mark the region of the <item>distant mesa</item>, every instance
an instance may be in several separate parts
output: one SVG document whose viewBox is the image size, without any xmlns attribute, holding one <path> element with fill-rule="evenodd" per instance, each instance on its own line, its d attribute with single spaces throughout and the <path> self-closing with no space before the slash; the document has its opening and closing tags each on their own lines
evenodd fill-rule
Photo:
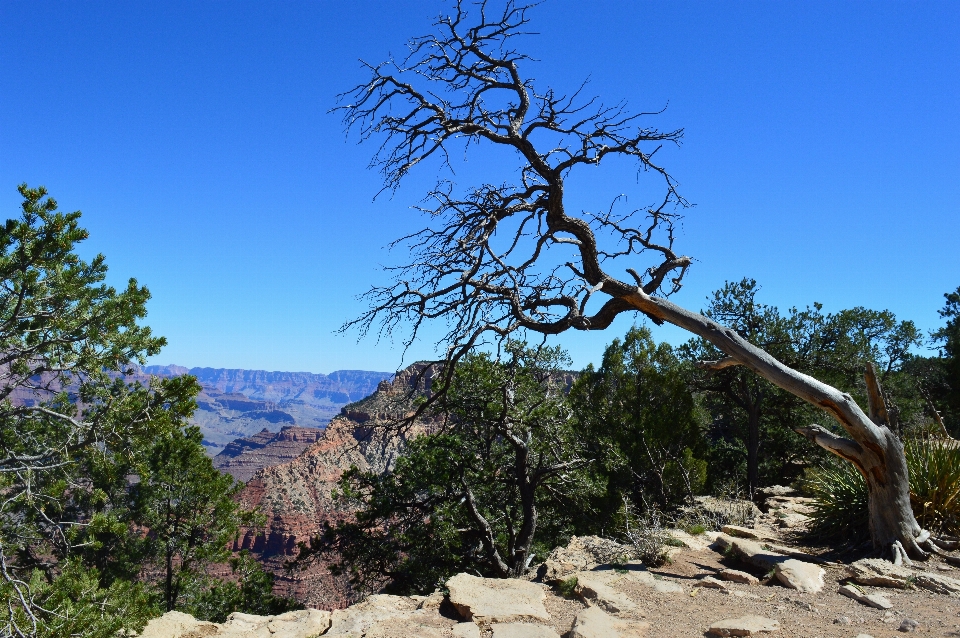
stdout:
<svg viewBox="0 0 960 638">
<path fill-rule="evenodd" d="M 373 394 L 381 382 L 392 380 L 394 373 L 356 370 L 341 370 L 328 374 L 196 367 L 190 368 L 174 365 L 142 367 L 142 374 L 166 377 L 190 374 L 196 377 L 203 389 L 197 399 L 198 407 L 192 422 L 200 427 L 208 453 L 214 456 L 221 452 L 237 437 L 252 437 L 264 430 L 275 433 L 287 426 L 322 429 L 348 404 Z"/>
<path fill-rule="evenodd" d="M 291 426 L 283 426 L 279 432 L 272 432 L 266 428 L 251 436 L 234 440 L 225 447 L 213 460 L 214 466 L 223 472 L 231 474 L 236 480 L 246 482 L 260 469 L 274 466 L 291 461 L 322 437 L 324 431 L 320 429 Z"/>
</svg>

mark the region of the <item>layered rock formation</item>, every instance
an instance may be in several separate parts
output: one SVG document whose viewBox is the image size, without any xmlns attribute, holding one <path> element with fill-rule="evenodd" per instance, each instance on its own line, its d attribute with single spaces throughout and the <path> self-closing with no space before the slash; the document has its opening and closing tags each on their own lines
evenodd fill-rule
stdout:
<svg viewBox="0 0 960 638">
<path fill-rule="evenodd" d="M 331 421 L 319 439 L 291 461 L 262 469 L 252 476 L 238 498 L 246 508 L 258 508 L 268 518 L 265 530 L 247 530 L 235 546 L 235 550 L 248 549 L 254 557 L 276 576 L 275 593 L 294 598 L 309 606 L 327 609 L 342 608 L 354 600 L 346 579 L 331 576 L 326 562 L 315 562 L 302 569 L 287 570 L 284 565 L 298 554 L 298 543 L 306 543 L 321 530 L 324 523 L 334 524 L 353 513 L 345 505 L 333 499 L 332 494 L 343 472 L 354 465 L 365 471 L 383 472 L 391 468 L 407 439 L 431 427 L 431 423 L 420 423 L 405 432 L 387 436 L 377 434 L 411 413 L 414 399 L 428 392 L 433 376 L 432 369 L 418 363 L 397 374 L 392 382 L 381 382 L 371 396 L 343 408 L 342 413 Z"/>
<path fill-rule="evenodd" d="M 203 389 L 198 398 L 198 408 L 193 420 L 201 429 L 208 452 L 214 456 L 236 438 L 253 435 L 265 429 L 275 433 L 285 426 L 294 425 L 310 428 L 323 428 L 347 404 L 369 395 L 383 382 L 393 377 L 393 373 L 362 371 L 337 371 L 327 375 L 302 372 L 273 372 L 257 370 L 194 368 L 172 366 L 147 366 L 142 369 L 142 381 L 150 375 L 165 377 L 190 373 L 197 378 Z"/>
<path fill-rule="evenodd" d="M 259 469 L 279 465 L 293 460 L 323 436 L 323 430 L 315 428 L 308 428 L 287 425 L 282 427 L 278 433 L 265 428 L 253 436 L 237 439 L 227 445 L 213 460 L 214 466 L 223 472 L 231 474 L 238 481 L 247 482 Z"/>
</svg>

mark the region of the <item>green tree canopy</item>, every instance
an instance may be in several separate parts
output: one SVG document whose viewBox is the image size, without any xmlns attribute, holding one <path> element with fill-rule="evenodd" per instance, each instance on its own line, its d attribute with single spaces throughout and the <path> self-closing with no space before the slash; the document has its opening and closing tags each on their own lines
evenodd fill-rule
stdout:
<svg viewBox="0 0 960 638">
<path fill-rule="evenodd" d="M 595 459 L 594 470 L 602 479 L 603 504 L 599 506 L 594 532 L 609 529 L 626 496 L 634 503 L 654 505 L 662 509 L 672 508 L 690 496 L 701 493 L 706 477 L 707 442 L 705 434 L 708 416 L 688 387 L 688 371 L 668 343 L 655 344 L 649 329 L 633 327 L 622 340 L 616 339 L 605 349 L 600 368 L 588 367 L 578 378 L 570 394 L 581 435 L 587 443 L 590 458 Z"/>
<path fill-rule="evenodd" d="M 565 396 L 568 375 L 561 370 L 568 360 L 558 348 L 527 348 L 511 342 L 502 361 L 487 354 L 470 354 L 458 365 L 452 386 L 438 407 L 439 430 L 415 437 L 392 471 L 383 475 L 351 469 L 341 480 L 342 496 L 358 507 L 355 519 L 331 528 L 316 546 L 339 550 L 341 569 L 348 570 L 355 585 L 367 591 L 430 592 L 441 581 L 459 571 L 472 571 L 495 577 L 517 576 L 529 566 L 537 552 L 552 549 L 555 538 L 568 532 L 572 511 L 563 510 L 583 487 L 577 476 L 584 463 Z"/>
</svg>

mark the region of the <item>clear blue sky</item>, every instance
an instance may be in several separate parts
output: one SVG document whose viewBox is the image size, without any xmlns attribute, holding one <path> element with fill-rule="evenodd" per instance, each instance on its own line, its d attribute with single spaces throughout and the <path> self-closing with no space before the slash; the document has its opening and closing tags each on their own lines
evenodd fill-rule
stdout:
<svg viewBox="0 0 960 638">
<path fill-rule="evenodd" d="M 154 293 L 147 322 L 170 343 L 154 363 L 325 372 L 343 368 L 391 370 L 401 363 L 399 348 L 333 332 L 363 308 L 353 297 L 384 278 L 378 267 L 403 259 L 382 249 L 392 239 L 420 227 L 424 221 L 410 210 L 432 175 L 417 175 L 392 198 L 373 199 L 380 179 L 365 168 L 374 147 L 345 139 L 338 117 L 327 114 L 336 94 L 363 80 L 357 58 L 378 61 L 403 51 L 406 38 L 424 33 L 447 4 L 431 1 L 209 2 L 0 2 L 0 206 L 7 217 L 18 213 L 17 183 L 45 184 L 66 210 L 81 209 L 90 234 L 85 254 L 105 253 L 115 285 L 135 276 Z M 724 280 L 752 276 L 763 285 L 762 300 L 783 307 L 821 301 L 829 311 L 859 305 L 892 311 L 928 329 L 938 326 L 942 295 L 960 284 L 960 2 L 683 2 L 548 0 L 532 13 L 536 32 L 522 45 L 541 61 L 524 68 L 543 85 L 571 88 L 589 76 L 591 93 L 644 110 L 669 109 L 650 124 L 687 130 L 684 146 L 664 159 L 693 203 L 677 247 L 698 260 L 676 302 L 696 309 Z M 608 332 L 560 336 L 578 367 L 599 359 L 603 346 L 632 323 L 621 318 Z M 576 200 L 599 209 L 631 172 L 614 170 L 580 187 Z M 654 336 L 677 343 L 686 337 L 677 330 L 657 329 Z M 422 342 L 407 357 L 430 356 L 433 344 Z"/>
</svg>

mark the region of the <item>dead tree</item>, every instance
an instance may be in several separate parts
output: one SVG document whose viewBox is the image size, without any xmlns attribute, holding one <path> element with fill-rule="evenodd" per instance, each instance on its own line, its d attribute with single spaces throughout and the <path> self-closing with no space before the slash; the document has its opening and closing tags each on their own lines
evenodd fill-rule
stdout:
<svg viewBox="0 0 960 638">
<path fill-rule="evenodd" d="M 662 131 L 641 125 L 647 113 L 630 113 L 623 103 L 611 107 L 581 97 L 582 87 L 568 96 L 539 88 L 519 70 L 528 58 L 512 46 L 526 28 L 529 8 L 509 2 L 496 12 L 484 1 L 468 8 L 459 0 L 449 16 L 439 17 L 434 34 L 411 39 L 406 59 L 365 66 L 371 79 L 341 96 L 344 123 L 364 140 L 376 138 L 381 144 L 370 165 L 382 171 L 386 189 L 394 189 L 415 165 L 435 157 L 450 169 L 450 152 L 466 152 L 475 144 L 506 152 L 491 169 L 516 161 L 512 182 L 484 184 L 461 191 L 450 181 L 441 179 L 420 208 L 430 216 L 430 226 L 395 243 L 410 248 L 410 263 L 391 269 L 394 283 L 368 291 L 369 310 L 343 327 L 389 335 L 397 328 L 410 326 L 404 343 L 411 344 L 426 321 L 443 318 L 449 327 L 442 341 L 452 365 L 484 338 L 503 339 L 521 330 L 550 336 L 570 330 L 604 330 L 619 314 L 641 312 L 658 325 L 666 321 L 710 341 L 728 356 L 706 367 L 745 366 L 770 382 L 826 411 L 844 428 L 846 438 L 815 425 L 802 431 L 811 441 L 855 464 L 869 487 L 870 528 L 874 544 L 896 560 L 923 559 L 941 543 L 918 525 L 910 506 L 907 469 L 902 443 L 888 425 L 880 389 L 872 370 L 866 373 L 870 404 L 866 414 L 848 394 L 786 366 L 727 327 L 666 299 L 679 288 L 692 259 L 674 251 L 675 227 L 687 202 L 677 191 L 677 183 L 656 157 L 663 144 L 680 144 L 684 130 Z M 633 159 L 643 174 L 657 178 L 662 190 L 654 204 L 619 215 L 614 205 L 601 213 L 573 212 L 566 205 L 565 183 L 571 173 L 609 159 Z M 611 275 L 618 266 L 627 277 Z"/>
</svg>

